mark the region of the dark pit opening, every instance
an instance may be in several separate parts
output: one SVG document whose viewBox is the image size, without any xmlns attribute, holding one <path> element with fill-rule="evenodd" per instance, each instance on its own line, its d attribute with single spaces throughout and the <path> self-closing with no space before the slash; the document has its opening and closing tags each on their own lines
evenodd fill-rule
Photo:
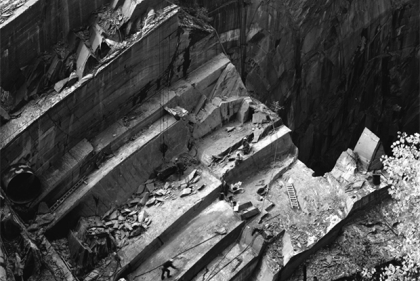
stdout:
<svg viewBox="0 0 420 281">
<path fill-rule="evenodd" d="M 15 174 L 12 179 L 8 183 L 6 192 L 10 200 L 16 203 L 26 203 L 32 200 L 38 196 L 41 192 L 41 183 L 39 179 L 32 173 L 25 171 L 19 174 Z"/>
</svg>

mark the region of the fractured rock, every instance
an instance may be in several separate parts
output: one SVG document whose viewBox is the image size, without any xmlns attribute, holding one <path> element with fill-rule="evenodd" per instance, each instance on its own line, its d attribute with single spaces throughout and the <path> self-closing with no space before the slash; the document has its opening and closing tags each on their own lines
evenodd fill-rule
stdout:
<svg viewBox="0 0 420 281">
<path fill-rule="evenodd" d="M 150 196 L 149 192 L 145 192 L 140 202 L 141 205 L 144 206 L 145 206 L 147 201 L 149 200 L 149 196 Z"/>
<path fill-rule="evenodd" d="M 146 189 L 150 192 L 152 192 L 154 190 L 154 186 L 155 187 L 153 182 L 146 182 L 145 185 Z"/>
<path fill-rule="evenodd" d="M 190 188 L 187 188 L 183 189 L 183 190 L 180 196 L 180 197 L 184 197 L 192 193 L 192 189 Z"/>
<path fill-rule="evenodd" d="M 143 209 L 140 213 L 139 211 L 138 218 L 138 222 L 141 223 L 145 220 L 144 219 L 148 217 L 148 213 L 144 210 Z"/>
<path fill-rule="evenodd" d="M 174 116 L 176 120 L 180 120 L 181 118 L 186 116 L 187 114 L 188 116 L 188 111 L 185 109 L 178 106 L 177 106 L 174 108 L 170 108 L 165 106 L 164 109 L 169 113 Z"/>
<path fill-rule="evenodd" d="M 151 198 L 146 202 L 146 206 L 150 206 L 149 207 L 155 204 L 156 203 L 156 199 L 157 198 L 153 197 Z"/>
<path fill-rule="evenodd" d="M 141 198 L 136 198 L 132 200 L 128 203 L 131 205 L 135 205 L 141 202 Z"/>
<path fill-rule="evenodd" d="M 253 206 L 249 208 L 244 211 L 243 212 L 241 215 L 241 219 L 244 220 L 248 219 L 260 213 L 260 210 L 254 206 Z"/>
<path fill-rule="evenodd" d="M 190 183 L 194 178 L 197 172 L 197 169 L 194 170 L 187 176 L 186 181 L 188 183 Z"/>
<path fill-rule="evenodd" d="M 265 211 L 269 211 L 276 205 L 274 203 L 267 200 L 266 200 L 269 204 L 265 207 Z"/>
<path fill-rule="evenodd" d="M 261 112 L 256 112 L 258 113 L 254 113 L 252 117 L 252 123 L 257 124 L 261 124 L 265 122 L 267 122 L 267 116 L 266 114 Z"/>
</svg>

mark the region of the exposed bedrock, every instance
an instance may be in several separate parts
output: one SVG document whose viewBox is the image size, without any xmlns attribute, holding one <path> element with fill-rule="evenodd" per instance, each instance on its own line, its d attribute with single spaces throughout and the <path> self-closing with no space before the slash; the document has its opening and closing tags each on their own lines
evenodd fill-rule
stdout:
<svg viewBox="0 0 420 281">
<path fill-rule="evenodd" d="M 52 1 L 46 0 L 40 1 L 30 0 L 15 11 L 13 15 L 0 25 L 1 31 L 1 52 L 0 56 L 1 64 L 1 86 L 10 91 L 14 86 L 14 83 L 21 73 L 21 69 L 28 64 L 40 54 L 47 51 L 51 51 L 52 47 L 60 41 L 64 42 L 67 37 L 73 30 L 85 25 L 92 13 L 105 4 L 112 2 L 109 0 L 101 0 L 81 1 L 77 0 L 63 1 Z"/>
<path fill-rule="evenodd" d="M 420 57 L 419 36 L 419 2 L 414 0 L 346 1 L 290 1 L 218 1 L 184 0 L 186 6 L 205 6 L 231 59 L 240 70 L 243 64 L 242 76 L 248 89 L 262 101 L 268 104 L 278 101 L 281 108 L 280 113 L 287 126 L 292 129 L 294 142 L 300 148 L 299 157 L 318 173 L 329 172 L 342 150 L 354 146 L 363 129 L 367 127 L 380 137 L 387 150 L 394 139 L 397 131 L 415 132 L 419 130 L 419 61 Z"/>
</svg>

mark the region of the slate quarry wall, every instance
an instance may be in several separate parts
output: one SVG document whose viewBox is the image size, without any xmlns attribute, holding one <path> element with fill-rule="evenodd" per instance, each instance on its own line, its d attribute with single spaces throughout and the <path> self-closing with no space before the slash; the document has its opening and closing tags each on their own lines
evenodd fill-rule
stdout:
<svg viewBox="0 0 420 281">
<path fill-rule="evenodd" d="M 13 16 L 0 25 L 1 31 L 1 46 L 0 50 L 1 70 L 1 86 L 8 89 L 13 86 L 16 79 L 21 68 L 28 64 L 40 54 L 50 50 L 57 42 L 61 40 L 65 41 L 70 31 L 74 29 L 78 29 L 85 24 L 93 12 L 105 4 L 112 2 L 109 0 L 91 0 L 87 1 L 73 0 L 30 0 L 17 10 Z"/>
<path fill-rule="evenodd" d="M 108 126 L 126 114 L 132 108 L 139 104 L 164 86 L 168 78 L 168 72 L 172 73 L 170 78 L 174 81 L 201 65 L 218 53 L 218 45 L 215 36 L 205 32 L 182 31 L 179 22 L 178 13 L 169 18 L 156 30 L 136 41 L 110 62 L 100 67 L 94 75 L 87 76 L 73 86 L 58 93 L 54 92 L 48 95 L 40 102 L 26 104 L 23 113 L 17 118 L 11 120 L 1 127 L 0 141 L 1 165 L 2 172 L 12 164 L 24 161 L 30 163 L 33 170 L 38 174 L 42 174 L 68 151 L 84 138 L 89 140 Z M 187 60 L 188 64 L 183 63 Z"/>
<path fill-rule="evenodd" d="M 341 151 L 353 146 L 366 126 L 381 139 L 387 150 L 394 139 L 397 131 L 416 132 L 419 128 L 419 63 L 420 57 L 419 34 L 419 2 L 414 0 L 346 1 L 239 1 L 215 1 L 183 0 L 186 6 L 205 6 L 231 59 L 239 69 L 244 66 L 244 81 L 248 89 L 264 103 L 280 102 L 279 112 L 286 125 L 292 129 L 294 142 L 300 149 L 299 158 L 317 172 L 322 173 L 332 168 Z M 241 44 L 241 29 L 243 38 Z"/>
</svg>

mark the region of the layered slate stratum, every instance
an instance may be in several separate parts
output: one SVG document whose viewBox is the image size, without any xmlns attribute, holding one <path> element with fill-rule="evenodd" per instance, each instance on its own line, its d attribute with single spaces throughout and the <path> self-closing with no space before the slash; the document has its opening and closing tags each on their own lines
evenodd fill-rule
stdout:
<svg viewBox="0 0 420 281">
<path fill-rule="evenodd" d="M 8 197 L 10 190 L 2 183 L 2 195 L 6 198 L 1 210 L 10 225 L 16 227 L 23 246 L 16 246 L 13 236 L 2 236 L 3 252 L 9 263 L 20 256 L 25 278 L 40 278 L 44 280 L 155 280 L 160 278 L 162 264 L 170 258 L 174 258 L 173 280 L 285 280 L 314 252 L 333 241 L 348 218 L 357 210 L 386 196 L 386 184 L 373 185 L 371 173 L 360 166 L 357 154 L 351 148 L 342 153 L 333 170 L 321 177 L 314 177 L 311 169 L 297 159 L 299 152 L 292 140 L 291 131 L 274 111 L 250 95 L 230 57 L 224 51 L 217 32 L 201 18 L 176 5 L 162 1 L 127 1 L 114 1 L 101 9 L 96 18 L 84 19 L 88 32 L 73 39 L 73 69 L 62 79 L 51 80 L 56 65 L 67 63 L 63 57 L 52 60 L 45 75 L 51 75 L 46 92 L 38 93 L 26 84 L 19 86 L 22 96 L 10 103 L 11 115 L 3 120 L 0 132 L 1 172 L 6 173 L 11 166 L 20 163 L 27 165 L 41 182 L 40 191 L 31 201 L 20 204 Z M 50 7 L 39 7 L 42 1 L 28 1 L 1 25 L 2 30 L 9 30 L 13 34 L 25 29 L 30 33 L 33 27 L 18 25 L 28 13 L 36 22 L 38 10 L 51 12 Z M 90 5 L 74 0 L 61 13 L 73 13 L 76 4 L 85 13 L 100 7 L 100 0 Z M 48 50 L 41 31 L 37 31 L 38 53 Z M 26 264 L 29 259 L 26 251 L 48 268 Z M 104 15 L 110 15 L 114 25 L 104 25 Z M 14 274 L 9 267 L 1 267 L 10 276 Z M 26 60 L 31 68 L 29 55 L 25 54 L 20 61 Z M 9 65 L 12 72 L 9 56 L 1 65 Z M 91 237 L 106 242 L 91 243 Z M 67 22 L 67 30 L 78 23 Z M 18 46 L 15 50 L 26 51 Z"/>
</svg>

